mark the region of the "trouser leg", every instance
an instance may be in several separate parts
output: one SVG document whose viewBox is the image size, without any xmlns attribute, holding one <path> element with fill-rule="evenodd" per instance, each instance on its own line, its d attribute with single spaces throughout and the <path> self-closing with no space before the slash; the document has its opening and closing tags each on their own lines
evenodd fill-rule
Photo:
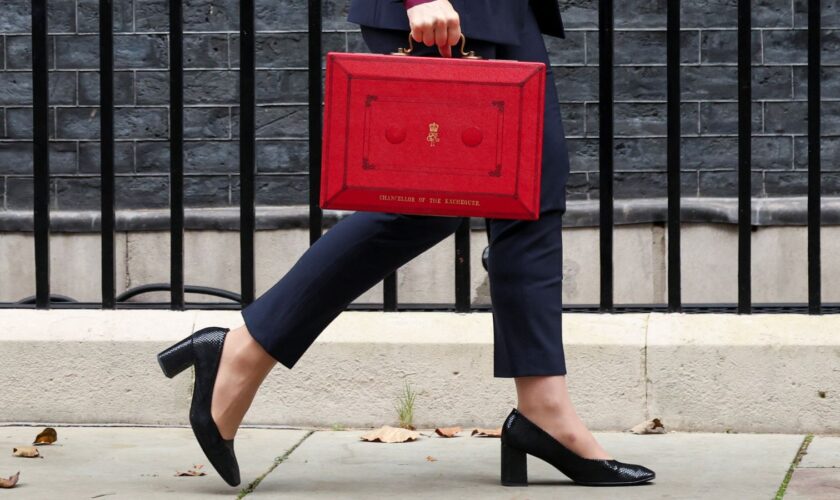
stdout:
<svg viewBox="0 0 840 500">
<path fill-rule="evenodd" d="M 565 189 L 569 171 L 569 160 L 554 80 L 543 40 L 531 11 L 523 27 L 521 44 L 517 46 L 500 45 L 497 49 L 498 58 L 528 61 L 541 61 L 547 64 L 540 213 L 538 220 L 519 220 L 485 219 L 489 245 L 488 268 L 494 327 L 494 377 L 513 377 L 533 375 L 564 375 L 566 370 L 562 336 L 562 216 L 566 210 Z"/>
<path fill-rule="evenodd" d="M 544 213 L 539 222 L 487 220 L 489 246 L 488 269 L 493 316 L 494 340 L 494 377 L 514 377 L 534 375 L 564 375 L 566 371 L 562 334 L 562 243 L 561 228 L 562 214 L 557 211 Z"/>
<path fill-rule="evenodd" d="M 291 368 L 326 327 L 354 300 L 392 272 L 454 232 L 463 219 L 458 217 L 445 217 L 369 212 L 355 212 L 337 223 L 309 247 L 289 271 L 268 291 L 241 311 L 246 325 L 253 337 L 265 350 L 286 367 Z"/>
</svg>

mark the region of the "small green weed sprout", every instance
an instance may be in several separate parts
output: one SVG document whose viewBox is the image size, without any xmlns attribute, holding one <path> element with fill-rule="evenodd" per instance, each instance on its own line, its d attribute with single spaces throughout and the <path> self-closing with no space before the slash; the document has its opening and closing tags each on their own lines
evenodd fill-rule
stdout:
<svg viewBox="0 0 840 500">
<path fill-rule="evenodd" d="M 413 422 L 414 406 L 416 396 L 416 392 L 411 387 L 406 379 L 403 391 L 398 400 L 396 408 L 399 420 L 399 427 L 414 430 Z"/>
</svg>

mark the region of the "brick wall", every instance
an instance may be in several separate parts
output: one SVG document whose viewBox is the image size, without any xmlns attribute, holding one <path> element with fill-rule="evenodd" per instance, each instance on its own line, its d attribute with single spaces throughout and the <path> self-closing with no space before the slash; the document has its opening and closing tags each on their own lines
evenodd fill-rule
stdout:
<svg viewBox="0 0 840 500">
<path fill-rule="evenodd" d="M 238 205 L 238 2 L 234 0 L 185 0 L 185 192 L 187 207 Z M 162 208 L 168 204 L 168 3 L 164 0 L 114 0 L 117 200 L 118 208 Z M 734 196 L 736 192 L 737 133 L 736 0 L 702 0 L 682 3 L 682 184 L 686 196 Z M 753 189 L 756 196 L 803 195 L 806 188 L 807 0 L 753 0 Z M 306 1 L 302 0 L 257 0 L 257 203 L 276 205 L 308 202 Z M 52 207 L 58 209 L 95 209 L 99 207 L 98 154 L 98 0 L 49 0 Z M 620 0 L 615 5 L 615 139 L 616 198 L 664 196 L 666 191 L 665 162 L 666 123 L 665 0 Z M 572 173 L 567 188 L 570 200 L 598 198 L 598 55 L 597 2 L 590 0 L 560 1 L 567 33 L 565 40 L 547 37 L 571 156 Z M 3 210 L 31 208 L 32 189 L 30 39 L 30 0 L 3 0 L 0 19 L 0 184 Z M 823 194 L 840 195 L 840 0 L 823 0 Z M 348 0 L 324 1 L 324 50 L 367 51 L 355 25 L 345 22 Z"/>
</svg>

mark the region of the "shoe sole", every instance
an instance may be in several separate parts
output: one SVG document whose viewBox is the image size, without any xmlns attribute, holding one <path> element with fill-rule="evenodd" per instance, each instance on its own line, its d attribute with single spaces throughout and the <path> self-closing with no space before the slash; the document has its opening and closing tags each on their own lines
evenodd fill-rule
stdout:
<svg viewBox="0 0 840 500">
<path fill-rule="evenodd" d="M 655 479 L 655 474 L 654 476 L 647 478 L 632 481 L 614 482 L 585 482 L 573 481 L 577 484 L 587 486 L 620 486 L 641 484 Z"/>
</svg>

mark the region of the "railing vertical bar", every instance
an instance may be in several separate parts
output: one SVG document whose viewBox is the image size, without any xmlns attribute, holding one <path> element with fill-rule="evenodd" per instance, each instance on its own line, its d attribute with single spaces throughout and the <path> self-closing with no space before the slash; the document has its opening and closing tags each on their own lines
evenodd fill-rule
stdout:
<svg viewBox="0 0 840 500">
<path fill-rule="evenodd" d="M 600 119 L 599 148 L 600 167 L 599 172 L 600 248 L 600 311 L 609 312 L 614 310 L 613 295 L 613 142 L 614 137 L 613 122 L 613 48 L 614 8 L 612 0 L 601 0 L 599 14 L 599 115 Z"/>
<path fill-rule="evenodd" d="M 398 303 L 397 290 L 397 270 L 387 275 L 383 281 L 383 309 L 386 311 L 396 311 Z"/>
<path fill-rule="evenodd" d="M 321 174 L 322 120 L 322 68 L 321 64 L 322 56 L 322 0 L 309 0 L 308 7 L 308 77 L 309 92 L 308 96 L 309 144 L 309 214 L 310 244 L 314 243 L 321 236 L 323 215 L 319 203 Z"/>
<path fill-rule="evenodd" d="M 680 141 L 681 125 L 680 106 L 681 102 L 680 89 L 680 1 L 676 0 L 667 3 L 667 138 L 667 173 L 668 220 L 667 224 L 668 244 L 668 272 L 667 276 L 668 300 L 668 312 L 681 312 L 681 284 L 680 209 L 681 196 L 680 181 Z"/>
<path fill-rule="evenodd" d="M 115 295 L 115 199 L 114 136 L 114 101 L 113 68 L 114 64 L 113 51 L 113 7 L 112 0 L 99 0 L 99 23 L 100 79 L 100 122 L 101 136 L 100 140 L 101 170 L 100 174 L 101 192 L 101 264 L 102 308 L 112 309 L 116 306 Z"/>
<path fill-rule="evenodd" d="M 171 264 L 170 269 L 171 297 L 170 308 L 175 309 L 184 309 L 184 272 L 183 267 L 184 251 L 183 154 L 183 22 L 182 1 L 170 1 L 169 19 L 170 25 L 170 166 L 170 208 Z"/>
<path fill-rule="evenodd" d="M 471 308 L 470 243 L 470 217 L 463 217 L 462 223 L 458 227 L 455 234 L 455 287 L 456 311 L 461 312 L 469 312 Z"/>
<path fill-rule="evenodd" d="M 240 256 L 241 302 L 244 307 L 255 300 L 255 249 L 254 242 L 256 225 L 255 208 L 255 179 L 256 163 L 255 150 L 256 146 L 255 127 L 256 96 L 255 91 L 255 0 L 241 0 L 240 7 L 240 170 Z"/>
<path fill-rule="evenodd" d="M 50 270 L 49 235 L 50 231 L 49 208 L 50 195 L 49 190 L 49 147 L 48 124 L 49 120 L 48 99 L 48 43 L 47 0 L 33 0 L 31 5 L 32 39 L 33 126 L 33 152 L 34 202 L 33 207 L 35 250 L 36 284 L 36 308 L 50 308 Z"/>
<path fill-rule="evenodd" d="M 821 260 L 820 242 L 821 220 L 821 189 L 820 124 L 821 106 L 820 102 L 821 64 L 820 58 L 821 44 L 821 0 L 809 0 L 808 9 L 808 291 L 808 308 L 810 314 L 821 314 Z"/>
<path fill-rule="evenodd" d="M 747 314 L 751 312 L 751 165 L 751 18 L 751 4 L 749 0 L 738 0 L 738 137 L 738 227 L 739 231 L 738 244 L 738 314 Z"/>
</svg>

